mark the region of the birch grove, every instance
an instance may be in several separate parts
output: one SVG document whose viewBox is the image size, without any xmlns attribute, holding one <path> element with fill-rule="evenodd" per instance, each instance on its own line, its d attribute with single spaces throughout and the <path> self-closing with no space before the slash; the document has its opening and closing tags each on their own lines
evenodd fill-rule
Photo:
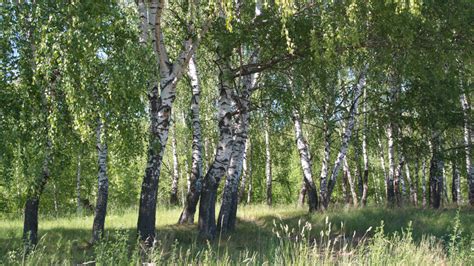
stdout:
<svg viewBox="0 0 474 266">
<path fill-rule="evenodd" d="M 72 214 L 90 221 L 91 236 L 88 247 L 108 242 L 109 215 L 129 208 L 138 214 L 133 228 L 144 255 L 158 248 L 167 235 L 157 236 L 156 229 L 162 209 L 180 209 L 180 215 L 173 218 L 178 227 L 196 231 L 201 240 L 230 239 L 247 213 L 240 210 L 245 204 L 273 211 L 284 205 L 307 209 L 309 215 L 334 209 L 393 208 L 463 208 L 474 205 L 474 180 L 472 122 L 472 78 L 469 21 L 472 4 L 467 1 L 444 4 L 403 2 L 362 4 L 358 2 L 238 1 L 187 1 L 137 0 L 133 1 L 76 1 L 70 5 L 55 1 L 8 1 L 0 6 L 2 48 L 0 106 L 0 208 L 7 218 L 22 213 L 23 225 L 22 237 L 26 259 L 47 231 L 42 232 L 41 219 Z"/>
</svg>

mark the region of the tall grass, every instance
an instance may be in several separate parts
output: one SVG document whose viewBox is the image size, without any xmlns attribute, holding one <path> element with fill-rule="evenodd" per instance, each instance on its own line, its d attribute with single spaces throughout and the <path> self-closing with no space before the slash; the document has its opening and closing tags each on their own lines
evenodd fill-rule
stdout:
<svg viewBox="0 0 474 266">
<path fill-rule="evenodd" d="M 239 215 L 240 221 L 235 233 L 228 235 L 222 235 L 214 242 L 201 242 L 197 239 L 195 226 L 177 226 L 172 218 L 178 213 L 174 210 L 162 211 L 162 220 L 158 226 L 159 241 L 153 250 L 146 249 L 137 241 L 132 219 L 135 215 L 126 212 L 116 216 L 111 215 L 108 222 L 109 228 L 104 239 L 99 243 L 92 247 L 87 244 L 89 233 L 89 218 L 69 218 L 62 220 L 50 221 L 43 226 L 49 229 L 41 238 L 35 250 L 25 258 L 20 242 L 14 239 L 10 239 L 11 246 L 1 248 L 5 251 L 0 261 L 6 264 L 21 265 L 65 264 L 91 262 L 101 265 L 140 265 L 144 262 L 155 263 L 159 265 L 260 265 L 264 264 L 277 265 L 324 265 L 347 264 L 396 265 L 474 265 L 474 239 L 469 231 L 472 226 L 472 219 L 466 220 L 464 216 L 472 217 L 470 213 L 453 210 L 448 211 L 452 214 L 441 237 L 430 234 L 415 234 L 417 219 L 396 230 L 391 230 L 393 221 L 383 219 L 383 215 L 375 219 L 378 225 L 365 227 L 367 223 L 360 223 L 356 231 L 346 228 L 354 228 L 349 217 L 357 217 L 368 210 L 349 210 L 345 213 L 337 212 L 307 216 L 303 210 L 296 210 L 281 206 L 274 209 L 253 206 L 243 208 Z M 10 222 L 0 222 L 0 238 L 5 236 L 5 228 L 9 226 L 15 236 L 21 228 Z M 411 216 L 400 210 L 401 215 Z M 381 211 L 386 217 L 390 218 L 389 214 Z"/>
</svg>

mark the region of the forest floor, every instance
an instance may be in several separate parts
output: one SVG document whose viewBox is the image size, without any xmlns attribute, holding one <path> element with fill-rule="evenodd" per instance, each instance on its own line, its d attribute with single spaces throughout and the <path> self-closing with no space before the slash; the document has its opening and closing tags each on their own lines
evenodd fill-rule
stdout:
<svg viewBox="0 0 474 266">
<path fill-rule="evenodd" d="M 196 225 L 176 225 L 181 208 L 159 209 L 157 213 L 157 231 L 159 254 L 154 254 L 154 258 L 159 261 L 168 260 L 178 261 L 182 263 L 195 261 L 184 261 L 179 256 L 189 256 L 206 265 L 206 256 L 224 256 L 225 260 L 235 263 L 247 260 L 258 264 L 266 261 L 275 263 L 282 262 L 276 253 L 295 248 L 294 243 L 298 241 L 298 237 L 305 239 L 306 243 L 315 242 L 323 246 L 331 247 L 331 252 L 356 246 L 362 241 L 367 244 L 379 232 L 383 222 L 383 236 L 390 241 L 408 231 L 415 247 L 430 238 L 440 245 L 446 254 L 437 254 L 443 258 L 448 256 L 450 242 L 468 242 L 461 248 L 474 249 L 474 210 L 470 208 L 445 208 L 438 210 L 415 208 L 404 208 L 388 209 L 379 207 L 353 208 L 343 207 L 322 213 L 308 214 L 306 209 L 298 208 L 294 205 L 281 205 L 270 208 L 263 205 L 241 206 L 238 212 L 239 219 L 235 232 L 227 235 L 219 235 L 218 239 L 209 244 L 198 241 Z M 70 262 L 75 263 L 94 260 L 113 261 L 140 260 L 132 256 L 144 256 L 136 252 L 136 231 L 137 211 L 133 209 L 119 211 L 111 211 L 106 220 L 106 240 L 103 245 L 90 246 L 88 242 L 91 236 L 91 227 L 93 219 L 91 215 L 80 217 L 73 215 L 58 218 L 49 216 L 41 217 L 39 227 L 40 241 L 31 264 L 42 262 L 47 263 Z M 21 244 L 22 222 L 21 218 L 11 219 L 1 218 L 0 223 L 0 263 L 17 262 L 22 263 L 22 248 Z M 467 255 L 469 260 L 474 257 Z"/>
</svg>

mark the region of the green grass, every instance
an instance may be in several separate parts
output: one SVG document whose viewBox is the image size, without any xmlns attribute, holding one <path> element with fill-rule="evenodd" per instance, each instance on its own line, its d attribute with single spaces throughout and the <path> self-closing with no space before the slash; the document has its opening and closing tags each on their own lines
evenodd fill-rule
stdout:
<svg viewBox="0 0 474 266">
<path fill-rule="evenodd" d="M 459 210 L 452 208 L 437 210 L 411 208 L 393 209 L 370 207 L 362 209 L 340 208 L 310 215 L 304 210 L 291 205 L 276 206 L 271 208 L 262 205 L 240 206 L 238 215 L 239 219 L 235 233 L 220 236 L 216 241 L 205 243 L 198 241 L 196 225 L 175 225 L 181 209 L 159 209 L 157 213 L 157 227 L 158 245 L 154 251 L 146 252 L 142 249 L 136 239 L 137 210 L 133 209 L 122 211 L 111 211 L 106 220 L 106 236 L 102 243 L 92 247 L 87 243 L 91 236 L 92 216 L 79 217 L 73 216 L 57 218 L 41 217 L 39 226 L 40 240 L 36 251 L 24 260 L 21 242 L 22 222 L 21 218 L 13 219 L 1 219 L 0 224 L 0 262 L 7 264 L 66 264 L 95 261 L 101 264 L 139 264 L 139 261 L 153 261 L 163 264 L 261 264 L 265 262 L 272 264 L 292 264 L 305 265 L 351 263 L 400 265 L 411 264 L 474 264 L 474 243 L 472 233 L 474 229 L 474 213 L 472 209 L 464 208 Z"/>
</svg>

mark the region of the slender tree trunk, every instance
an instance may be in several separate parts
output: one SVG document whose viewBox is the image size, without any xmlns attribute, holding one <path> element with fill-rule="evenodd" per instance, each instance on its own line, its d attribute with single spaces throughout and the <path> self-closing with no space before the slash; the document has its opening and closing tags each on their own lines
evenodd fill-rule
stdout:
<svg viewBox="0 0 474 266">
<path fill-rule="evenodd" d="M 217 233 L 216 229 L 215 212 L 215 207 L 217 195 L 217 190 L 220 180 L 226 173 L 229 163 L 233 146 L 233 138 L 231 122 L 233 109 L 232 106 L 232 81 L 227 79 L 231 76 L 230 67 L 227 58 L 219 58 L 218 61 L 220 70 L 219 74 L 220 90 L 218 119 L 219 131 L 219 140 L 217 145 L 215 158 L 211 165 L 204 179 L 204 185 L 201 194 L 199 209 L 199 236 L 203 239 L 214 239 Z"/>
<path fill-rule="evenodd" d="M 426 179 L 426 162 L 427 161 L 423 160 L 422 165 L 422 207 L 425 208 L 427 204 L 427 196 Z"/>
<path fill-rule="evenodd" d="M 321 199 L 323 202 L 327 200 L 328 196 L 328 183 L 330 152 L 330 144 L 331 138 L 329 130 L 329 118 L 326 110 L 325 112 L 323 124 L 324 144 L 324 149 L 323 158 L 321 166 L 320 183 L 320 191 Z M 324 209 L 325 209 L 324 204 L 320 206 Z"/>
<path fill-rule="evenodd" d="M 300 191 L 298 197 L 298 205 L 299 207 L 303 207 L 304 205 L 305 200 L 306 196 L 306 185 L 304 181 L 305 180 L 303 180 Z"/>
<path fill-rule="evenodd" d="M 250 204 L 252 199 L 253 191 L 252 176 L 252 172 L 251 163 L 249 163 L 248 166 L 248 185 L 247 200 L 247 204 Z"/>
<path fill-rule="evenodd" d="M 394 125 L 390 124 L 387 129 L 388 147 L 388 154 L 389 168 L 388 181 L 386 185 L 387 189 L 387 202 L 389 206 L 393 207 L 395 204 L 396 199 L 395 198 L 395 190 L 394 181 L 396 168 L 395 164 L 394 145 L 394 139 L 393 126 Z"/>
<path fill-rule="evenodd" d="M 406 180 L 408 184 L 409 190 L 409 202 L 411 202 L 414 206 L 415 204 L 415 192 L 414 183 L 411 178 L 410 169 L 407 161 L 405 165 Z"/>
<path fill-rule="evenodd" d="M 452 164 L 452 201 L 458 205 L 459 205 L 461 201 L 460 198 L 460 175 L 458 167 L 457 169 L 456 159 L 453 159 Z"/>
<path fill-rule="evenodd" d="M 108 187 L 109 185 L 107 173 L 107 157 L 108 153 L 106 139 L 106 126 L 98 117 L 98 123 L 96 131 L 96 146 L 98 154 L 98 188 L 96 205 L 92 231 L 92 241 L 93 243 L 99 240 L 104 234 L 104 229 L 106 213 L 107 209 L 108 197 Z"/>
<path fill-rule="evenodd" d="M 355 208 L 356 207 L 358 206 L 358 198 L 355 187 L 354 181 L 352 177 L 348 163 L 347 158 L 344 158 L 344 167 L 343 165 L 344 171 L 347 175 L 347 177 L 352 198 L 352 202 Z"/>
<path fill-rule="evenodd" d="M 351 200 L 351 196 L 349 195 L 348 191 L 347 191 L 349 187 L 348 178 L 348 173 L 346 168 L 344 164 L 343 171 L 343 173 L 341 186 L 344 200 L 345 200 L 345 204 L 350 204 Z"/>
<path fill-rule="evenodd" d="M 299 114 L 297 110 L 293 110 L 293 118 L 295 133 L 296 142 L 297 146 L 300 156 L 300 161 L 303 172 L 303 176 L 306 189 L 306 193 L 308 198 L 309 212 L 315 212 L 318 207 L 318 199 L 317 190 L 312 177 L 312 166 L 308 144 L 304 137 L 302 130 L 301 119 Z M 325 171 L 327 175 L 327 165 Z M 328 147 L 328 143 L 324 146 Z M 328 157 L 326 162 L 329 161 Z M 329 154 L 329 148 L 327 152 Z M 326 154 L 326 147 L 325 152 Z M 324 165 L 324 159 L 323 162 Z"/>
<path fill-rule="evenodd" d="M 192 142 L 192 163 L 190 184 L 190 188 L 186 198 L 185 206 L 180 216 L 179 223 L 193 223 L 197 205 L 202 189 L 203 166 L 202 149 L 202 138 L 200 116 L 199 117 L 200 109 L 200 93 L 201 91 L 198 72 L 194 57 L 193 55 L 189 63 L 188 75 L 191 81 L 192 90 L 191 107 L 191 113 L 193 137 Z M 207 153 L 207 146 L 206 151 Z"/>
<path fill-rule="evenodd" d="M 358 133 L 358 129 L 356 127 L 355 129 L 356 133 L 353 139 L 354 153 L 354 161 L 355 165 L 354 170 L 354 175 L 357 180 L 357 193 L 360 198 L 359 199 L 360 201 L 363 191 L 363 180 L 362 171 L 360 163 L 360 146 Z"/>
<path fill-rule="evenodd" d="M 247 178 L 249 178 L 249 168 L 248 157 L 250 154 L 250 137 L 247 137 L 246 143 L 245 146 L 243 161 L 243 167 L 242 165 L 243 170 L 242 179 L 240 184 L 239 195 L 239 202 L 243 202 L 244 198 L 245 189 L 247 184 Z"/>
<path fill-rule="evenodd" d="M 41 94 L 41 105 L 43 118 L 44 135 L 43 160 L 41 172 L 39 174 L 28 188 L 24 211 L 23 239 L 26 252 L 32 250 L 37 243 L 38 235 L 38 217 L 40 197 L 48 180 L 50 177 L 50 169 L 49 169 L 52 159 L 52 155 L 51 126 L 49 121 L 49 117 L 51 113 L 51 107 L 48 101 L 48 96 L 49 90 L 45 86 Z M 32 74 L 36 75 L 36 48 L 34 34 L 33 35 L 34 29 L 33 17 L 35 12 L 33 11 L 30 17 L 28 17 L 27 22 L 29 28 L 26 38 L 29 43 L 31 55 L 30 59 Z M 52 87 L 50 89 L 54 86 L 59 76 L 55 75 L 54 74 L 52 84 L 48 84 Z M 32 86 L 36 85 L 33 76 L 30 81 Z M 35 9 L 35 5 L 33 5 L 33 9 Z"/>
<path fill-rule="evenodd" d="M 403 170 L 405 162 L 405 161 L 404 157 L 400 150 L 399 154 L 398 165 L 397 167 L 396 167 L 394 179 L 394 191 L 396 206 L 401 207 L 403 203 L 403 199 L 400 186 L 403 179 Z"/>
<path fill-rule="evenodd" d="M 170 197 L 170 205 L 175 205 L 175 206 L 179 204 L 178 192 L 179 176 L 179 164 L 177 151 L 176 134 L 176 127 L 174 123 L 173 127 L 172 136 L 172 143 L 173 165 L 173 173 L 171 186 Z"/>
<path fill-rule="evenodd" d="M 385 192 L 385 196 L 387 199 L 388 192 L 388 188 L 387 188 L 389 181 L 389 177 L 386 170 L 384 153 L 384 149 L 381 141 L 379 137 L 378 140 L 377 138 L 380 154 L 380 162 L 383 173 L 384 181 Z"/>
<path fill-rule="evenodd" d="M 442 173 L 444 174 L 442 175 L 443 181 L 443 193 L 442 193 L 444 201 L 443 202 L 447 204 L 448 203 L 449 203 L 448 191 L 447 186 L 447 175 L 445 166 L 443 163 Z"/>
<path fill-rule="evenodd" d="M 468 195 L 469 202 L 471 206 L 474 206 L 474 166 L 472 163 L 472 155 L 471 122 L 470 120 L 471 108 L 466 94 L 465 93 L 461 95 L 460 99 L 463 111 L 464 119 L 464 134 L 465 156 L 467 173 Z"/>
<path fill-rule="evenodd" d="M 367 132 L 368 128 L 367 121 L 368 123 L 367 114 L 367 94 L 365 86 L 364 88 L 364 92 L 363 97 L 364 95 L 363 109 L 364 117 L 362 135 L 362 152 L 364 164 L 363 181 L 363 188 L 361 200 L 363 207 L 367 205 L 368 190 L 369 170 L 369 160 L 367 148 Z"/>
<path fill-rule="evenodd" d="M 358 103 L 361 95 L 362 90 L 366 84 L 366 74 L 368 66 L 366 65 L 359 75 L 358 83 L 354 88 L 354 97 L 352 105 L 349 113 L 349 117 L 348 121 L 347 126 L 343 135 L 341 147 L 335 161 L 333 169 L 329 180 L 328 187 L 328 194 L 327 198 L 322 200 L 322 205 L 326 210 L 330 201 L 331 195 L 335 186 L 338 173 L 347 151 L 352 132 L 356 122 L 355 116 L 357 112 Z"/>
<path fill-rule="evenodd" d="M 59 213 L 59 209 L 57 195 L 57 189 L 56 184 L 55 182 L 51 182 L 54 184 L 52 184 L 53 188 L 53 202 L 54 206 L 55 216 L 58 217 Z"/>
<path fill-rule="evenodd" d="M 419 183 L 419 164 L 418 160 L 416 161 L 415 162 L 415 168 L 414 183 L 415 185 L 413 193 L 413 204 L 416 206 L 418 206 L 418 201 Z"/>
<path fill-rule="evenodd" d="M 271 157 L 270 144 L 269 127 L 268 116 L 265 120 L 265 137 L 266 157 L 265 171 L 266 179 L 266 202 L 268 206 L 272 206 L 272 174 Z"/>
<path fill-rule="evenodd" d="M 429 184 L 430 188 L 429 192 L 430 204 L 431 207 L 437 209 L 441 206 L 442 201 L 443 183 L 443 172 L 444 164 L 441 152 L 440 136 L 435 136 L 432 141 L 432 156 L 430 164 L 430 175 Z"/>
</svg>

